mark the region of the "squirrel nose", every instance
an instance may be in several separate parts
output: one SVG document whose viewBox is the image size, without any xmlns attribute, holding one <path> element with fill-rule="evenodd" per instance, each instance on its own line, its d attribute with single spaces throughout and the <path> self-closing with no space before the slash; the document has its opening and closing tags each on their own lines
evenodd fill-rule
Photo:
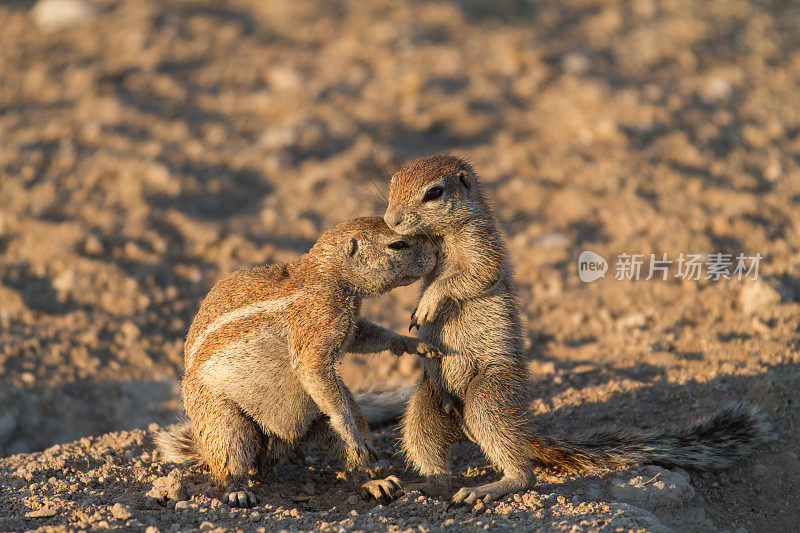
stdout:
<svg viewBox="0 0 800 533">
<path fill-rule="evenodd" d="M 387 212 L 384 217 L 384 220 L 388 226 L 393 228 L 400 224 L 403 218 L 401 214 L 396 212 Z"/>
</svg>

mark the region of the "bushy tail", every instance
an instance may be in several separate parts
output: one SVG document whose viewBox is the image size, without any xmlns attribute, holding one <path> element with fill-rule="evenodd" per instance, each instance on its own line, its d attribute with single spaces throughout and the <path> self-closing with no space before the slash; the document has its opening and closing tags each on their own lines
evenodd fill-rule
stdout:
<svg viewBox="0 0 800 533">
<path fill-rule="evenodd" d="M 409 386 L 398 386 L 391 388 L 387 387 L 380 389 L 372 389 L 368 391 L 354 391 L 354 396 L 367 420 L 370 425 L 377 425 L 391 422 L 399 418 L 403 411 L 407 402 L 413 391 L 413 387 Z"/>
<path fill-rule="evenodd" d="M 703 470 L 721 470 L 730 466 L 767 440 L 769 425 L 755 408 L 743 406 L 731 406 L 685 428 L 678 428 L 672 431 L 612 429 L 558 439 L 533 437 L 532 442 L 532 458 L 543 465 L 576 471 L 602 467 L 616 468 L 636 464 L 655 464 L 661 466 Z"/>
<path fill-rule="evenodd" d="M 189 463 L 195 466 L 200 466 L 204 463 L 195 445 L 192 434 L 190 420 L 181 420 L 183 421 L 158 431 L 154 436 L 154 440 L 157 448 L 165 461 L 177 463 Z"/>
</svg>

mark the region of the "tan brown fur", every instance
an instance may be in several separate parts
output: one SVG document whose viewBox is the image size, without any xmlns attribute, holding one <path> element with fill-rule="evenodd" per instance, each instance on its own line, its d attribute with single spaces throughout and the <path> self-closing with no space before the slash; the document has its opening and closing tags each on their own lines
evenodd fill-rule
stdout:
<svg viewBox="0 0 800 533">
<path fill-rule="evenodd" d="M 425 235 L 438 245 L 437 267 L 424 279 L 422 296 L 412 318 L 412 326 L 419 326 L 419 337 L 442 348 L 442 358 L 425 360 L 422 384 L 411 398 L 403 418 L 403 449 L 411 466 L 446 489 L 449 485 L 449 451 L 453 443 L 466 440 L 476 442 L 493 464 L 502 469 L 503 477 L 494 483 L 461 489 L 453 497 L 453 503 L 474 503 L 479 497 L 488 500 L 529 487 L 533 481 L 533 463 L 572 470 L 650 462 L 659 464 L 709 469 L 726 467 L 764 439 L 765 425 L 752 409 L 735 406 L 688 427 L 665 432 L 652 432 L 614 428 L 585 435 L 556 439 L 539 435 L 529 408 L 531 398 L 516 288 L 503 237 L 473 168 L 463 160 L 443 154 L 412 160 L 391 178 L 389 203 L 384 219 L 391 228 L 404 235 Z"/>
<path fill-rule="evenodd" d="M 228 274 L 214 286 L 203 301 L 187 335 L 182 393 L 189 422 L 159 435 L 158 445 L 167 460 L 190 461 L 209 466 L 215 482 L 229 491 L 225 500 L 232 505 L 247 506 L 255 503 L 255 497 L 247 488 L 248 477 L 255 467 L 262 471 L 290 456 L 302 443 L 317 442 L 327 446 L 357 480 L 365 481 L 365 472 L 374 455 L 368 424 L 356 400 L 338 376 L 335 363 L 344 351 L 365 352 L 391 350 L 396 354 L 437 355 L 427 344 L 371 324 L 359 316 L 362 297 L 377 295 L 419 279 L 433 268 L 435 257 L 433 245 L 425 238 L 401 236 L 391 231 L 379 217 L 348 220 L 325 232 L 309 252 L 292 263 L 257 267 Z M 386 501 L 400 487 L 396 479 L 367 482 L 361 491 Z"/>
</svg>

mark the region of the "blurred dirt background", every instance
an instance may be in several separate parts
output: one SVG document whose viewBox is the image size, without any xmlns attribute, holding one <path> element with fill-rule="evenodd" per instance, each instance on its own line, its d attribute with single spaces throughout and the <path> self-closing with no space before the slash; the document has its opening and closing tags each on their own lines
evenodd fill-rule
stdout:
<svg viewBox="0 0 800 533">
<path fill-rule="evenodd" d="M 800 383 L 800 7 L 796 2 L 725 0 L 587 0 L 406 2 L 202 2 L 110 1 L 73 3 L 68 20 L 49 2 L 10 1 L 0 4 L 0 458 L 0 531 L 43 528 L 276 529 L 526 528 L 531 530 L 770 531 L 793 529 L 800 519 L 800 462 L 798 458 Z M 313 454 L 279 469 L 274 478 L 256 486 L 262 505 L 242 512 L 220 504 L 201 471 L 157 481 L 173 469 L 153 456 L 148 425 L 171 423 L 178 416 L 183 337 L 201 299 L 219 275 L 239 267 L 291 259 L 307 250 L 321 230 L 347 217 L 382 213 L 388 177 L 407 158 L 444 149 L 468 157 L 478 170 L 507 232 L 530 336 L 530 366 L 539 398 L 533 405 L 546 432 L 569 432 L 614 422 L 650 427 L 689 420 L 733 399 L 758 404 L 774 424 L 775 439 L 752 459 L 720 475 L 646 468 L 571 478 L 543 470 L 533 490 L 475 510 L 447 510 L 443 502 L 413 493 L 385 509 L 359 500 L 335 477 L 340 468 Z M 586 248 L 611 259 L 621 253 L 761 253 L 759 281 L 617 281 L 613 275 L 587 285 L 577 277 L 577 257 Z M 340 368 L 350 386 L 408 382 L 418 375 L 415 360 L 382 355 L 347 358 Z M 366 305 L 367 316 L 402 332 L 418 291 L 410 286 Z M 474 447 L 464 444 L 455 453 L 456 484 L 475 484 L 497 476 Z M 396 427 L 377 428 L 384 469 L 412 482 L 395 447 Z M 174 494 L 146 496 L 154 481 Z"/>
</svg>

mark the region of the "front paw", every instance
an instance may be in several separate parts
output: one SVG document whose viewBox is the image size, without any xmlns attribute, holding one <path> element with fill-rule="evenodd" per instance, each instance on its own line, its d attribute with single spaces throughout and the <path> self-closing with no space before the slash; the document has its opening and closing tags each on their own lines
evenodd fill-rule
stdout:
<svg viewBox="0 0 800 533">
<path fill-rule="evenodd" d="M 435 317 L 440 301 L 439 299 L 429 295 L 430 293 L 426 292 L 422 297 L 411 317 L 411 323 L 409 327 L 409 331 L 415 326 L 419 328 L 424 325 L 433 321 Z"/>
<path fill-rule="evenodd" d="M 441 357 L 442 353 L 434 347 L 414 337 L 403 336 L 399 336 L 392 344 L 392 352 L 399 357 L 406 353 L 416 355 L 427 358 Z"/>
<path fill-rule="evenodd" d="M 384 479 L 371 480 L 365 483 L 360 487 L 359 491 L 363 499 L 369 499 L 373 498 L 377 500 L 383 505 L 387 505 L 397 497 L 403 493 L 403 489 L 400 480 L 395 475 L 391 475 Z"/>
<path fill-rule="evenodd" d="M 377 453 L 371 441 L 365 439 L 358 444 L 349 449 L 347 455 L 347 462 L 346 469 L 351 472 L 356 471 L 365 471 L 370 464 L 377 462 Z"/>
</svg>

